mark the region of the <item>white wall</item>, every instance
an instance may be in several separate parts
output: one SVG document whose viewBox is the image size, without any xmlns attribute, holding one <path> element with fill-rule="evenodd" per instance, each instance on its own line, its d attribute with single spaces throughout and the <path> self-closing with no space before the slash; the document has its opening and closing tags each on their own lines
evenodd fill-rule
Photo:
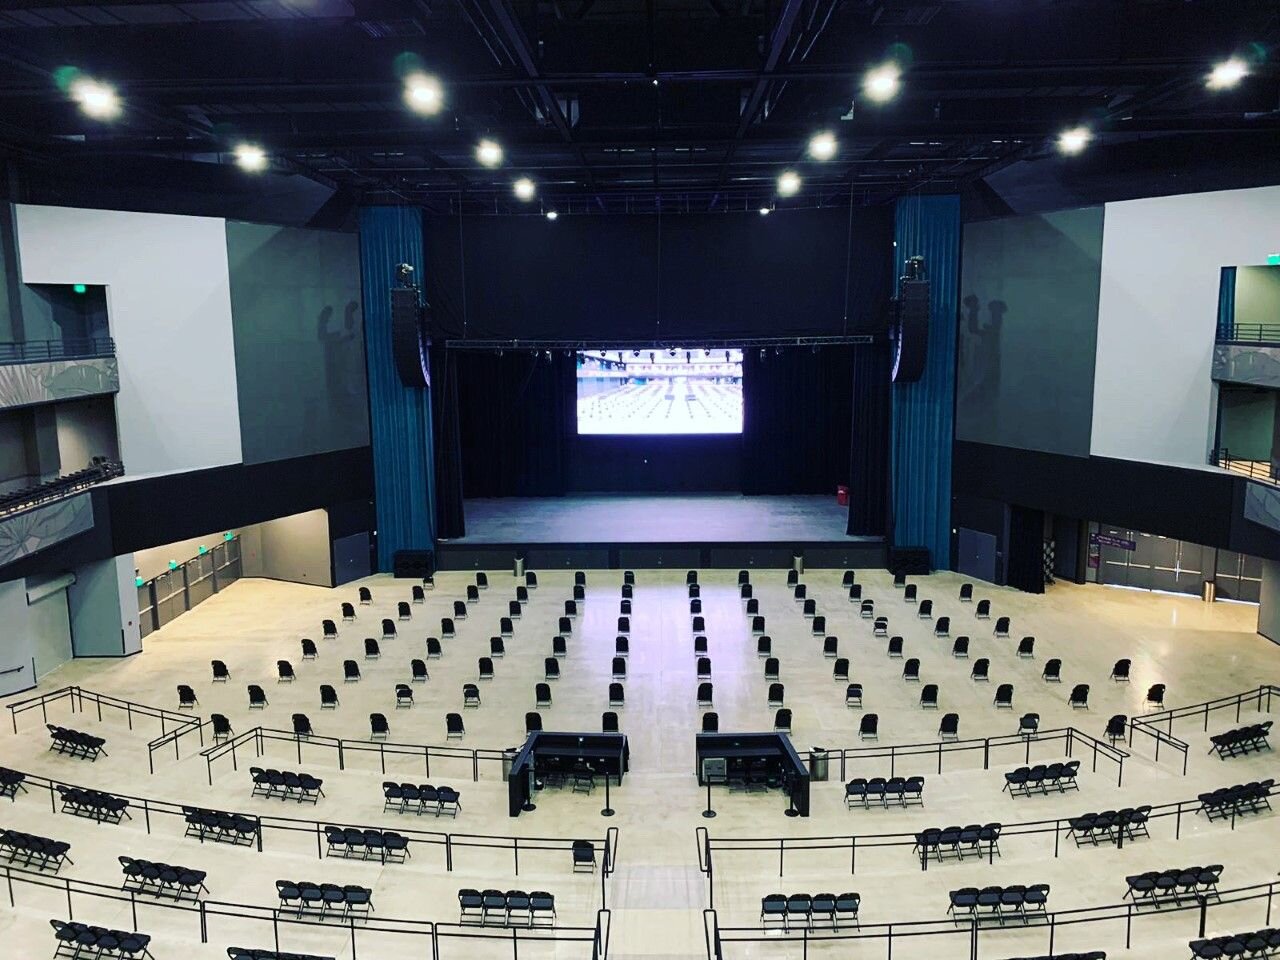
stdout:
<svg viewBox="0 0 1280 960">
<path fill-rule="evenodd" d="M 4 629 L 0 636 L 0 697 L 29 688 L 36 683 L 32 672 L 32 659 L 34 655 L 34 646 L 29 628 L 29 614 L 26 598 L 25 579 L 19 579 L 0 583 L 0 623 L 4 623 Z"/>
<path fill-rule="evenodd" d="M 1261 264 L 1280 242 L 1280 186 L 1252 189 L 1145 199 L 1106 204 L 1101 275 L 1091 450 L 1094 455 L 1155 462 L 1203 464 L 1213 440 L 1213 385 L 1210 380 L 1221 267 Z"/>
<path fill-rule="evenodd" d="M 118 457 L 118 451 L 113 404 L 109 396 L 75 401 L 60 402 L 52 406 L 56 420 L 57 443 L 62 473 L 68 473 L 85 468 L 93 456 Z"/>
<path fill-rule="evenodd" d="M 1235 294 L 1235 322 L 1239 324 L 1280 324 L 1280 265 L 1241 267 L 1237 272 Z"/>
<path fill-rule="evenodd" d="M 223 219 L 27 205 L 16 205 L 15 212 L 21 279 L 26 283 L 81 283 L 106 285 L 110 332 L 116 340 L 121 387 L 116 402 L 121 457 L 129 474 L 182 471 L 241 462 L 241 447 L 225 230 Z"/>
<path fill-rule="evenodd" d="M 120 656 L 141 650 L 137 595 L 134 579 L 134 560 L 131 554 L 80 565 L 76 570 L 76 582 L 67 589 L 70 612 L 72 640 L 75 656 Z"/>
</svg>

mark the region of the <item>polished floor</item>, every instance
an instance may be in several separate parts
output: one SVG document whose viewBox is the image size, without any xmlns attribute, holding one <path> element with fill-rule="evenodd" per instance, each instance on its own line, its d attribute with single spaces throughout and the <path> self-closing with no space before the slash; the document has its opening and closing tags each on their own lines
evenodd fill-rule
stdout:
<svg viewBox="0 0 1280 960">
<path fill-rule="evenodd" d="M 465 501 L 466 536 L 454 542 L 471 545 L 502 543 L 651 543 L 828 542 L 860 539 L 846 535 L 849 508 L 838 505 L 834 496 L 755 496 L 705 494 L 680 496 L 579 495 L 561 498 L 506 498 L 472 499 Z"/>
<path fill-rule="evenodd" d="M 708 796 L 694 781 L 693 741 L 700 719 L 684 571 L 638 571 L 621 726 L 631 742 L 632 771 L 608 799 L 617 816 L 603 818 L 604 791 L 541 790 L 535 811 L 511 820 L 498 763 L 485 761 L 475 781 L 470 760 L 391 758 L 386 777 L 455 785 L 463 797 L 457 821 L 384 814 L 377 756 L 346 754 L 344 771 L 327 748 L 268 742 L 264 756 L 217 761 L 210 786 L 195 744 L 156 754 L 150 775 L 145 742 L 160 732 L 155 720 L 70 713 L 65 703 L 50 708 L 49 720 L 105 735 L 111 755 L 91 764 L 49 753 L 39 711 L 18 716 L 18 733 L 3 736 L 2 764 L 41 776 L 130 795 L 308 821 L 523 838 L 518 875 L 509 853 L 456 839 L 449 872 L 440 847 L 422 842 L 405 865 L 318 858 L 314 826 L 267 832 L 263 852 L 186 840 L 172 818 L 134 809 L 132 821 L 110 826 L 51 812 L 47 793 L 34 791 L 0 807 L 0 827 L 68 840 L 74 862 L 44 888 L 17 881 L 0 927 L 13 957 L 52 956 L 51 918 L 68 916 L 62 877 L 119 888 L 121 853 L 208 870 L 209 907 L 187 911 L 74 895 L 75 919 L 152 933 L 155 958 L 223 958 L 227 946 L 271 947 L 343 958 L 355 956 L 588 958 L 591 943 L 430 938 L 273 921 L 278 878 L 371 886 L 379 919 L 455 923 L 459 888 L 543 889 L 556 894 L 560 927 L 592 927 L 601 903 L 601 876 L 573 873 L 564 850 L 540 851 L 538 839 L 600 838 L 618 828 L 617 871 L 606 883 L 610 958 L 704 958 L 713 901 L 725 958 L 964 958 L 972 956 L 968 928 L 946 936 L 911 936 L 947 927 L 947 891 L 962 886 L 1050 882 L 1055 951 L 1105 949 L 1111 957 L 1184 958 L 1200 924 L 1198 909 L 1131 916 L 1120 906 L 1102 923 L 1074 911 L 1122 903 L 1126 873 L 1207 863 L 1225 864 L 1222 887 L 1270 890 L 1280 838 L 1276 814 L 1213 824 L 1192 812 L 1152 823 L 1151 838 L 1116 847 L 1079 848 L 1064 835 L 1007 831 L 997 860 L 921 865 L 908 846 L 877 846 L 872 835 L 975 822 L 1027 823 L 1117 807 L 1191 800 L 1204 790 L 1275 775 L 1275 753 L 1224 761 L 1208 756 L 1203 719 L 1178 721 L 1172 731 L 1191 744 L 1187 775 L 1167 748 L 1157 763 L 1149 742 L 1135 742 L 1118 789 L 1114 766 L 1084 753 L 1079 792 L 1014 799 L 1001 791 L 1002 773 L 1023 761 L 1007 752 L 946 755 L 942 774 L 933 750 L 895 759 L 895 773 L 927 777 L 923 808 L 846 810 L 838 761 L 828 782 L 812 784 L 812 817 L 788 819 L 781 794 L 711 791 L 715 819 L 701 817 Z M 1061 583 L 1040 597 L 980 585 L 976 595 L 1012 619 L 1012 639 L 1002 640 L 957 597 L 960 577 L 943 573 L 914 581 L 958 634 L 971 636 L 970 660 L 958 659 L 881 571 L 859 572 L 859 580 L 941 695 L 938 712 L 919 708 L 919 691 L 848 602 L 838 571 L 810 571 L 804 581 L 866 696 L 862 711 L 845 707 L 844 690 L 779 569 L 751 574 L 781 669 L 797 750 L 870 747 L 856 736 L 862 713 L 879 714 L 881 757 L 850 756 L 844 777 L 887 775 L 890 744 L 936 743 L 940 714 L 957 712 L 962 738 L 1008 735 L 1024 711 L 1040 712 L 1044 729 L 1070 724 L 1098 738 L 1112 713 L 1141 714 L 1148 685 L 1164 682 L 1170 707 L 1233 694 L 1280 678 L 1280 649 L 1254 633 L 1255 607 Z M 462 683 L 471 682 L 515 588 L 509 573 L 496 573 L 416 692 L 413 708 L 396 710 L 394 692 L 472 575 L 445 573 L 375 661 L 364 659 L 363 643 L 409 594 L 409 581 L 369 578 L 374 600 L 331 641 L 320 640 L 320 622 L 356 596 L 356 584 L 333 590 L 267 581 L 242 581 L 150 638 L 142 655 L 127 659 L 74 661 L 42 681 L 42 691 L 70 684 L 175 710 L 178 682 L 196 688 L 199 716 L 225 713 L 238 733 L 257 725 L 288 730 L 293 712 L 307 712 L 318 735 L 367 740 L 369 712 L 387 714 L 394 743 L 445 745 L 445 712 L 465 714 L 464 748 L 499 750 L 519 743 L 572 580 L 569 572 L 543 572 L 477 709 L 462 709 Z M 732 570 L 701 574 L 715 703 L 722 731 L 771 729 L 775 715 Z M 597 730 L 607 704 L 622 572 L 593 570 L 543 726 L 553 730 Z M 740 942 L 757 928 L 760 898 L 768 893 L 859 891 L 864 938 L 805 942 L 797 933 Z M 249 797 L 248 762 L 323 776 L 325 796 L 314 808 Z M 976 954 L 985 959 L 1048 954 L 1049 928 L 980 930 Z M 1266 899 L 1209 905 L 1207 933 L 1230 933 L 1269 925 Z M 699 865 L 697 828 L 717 839 L 761 838 L 757 848 L 714 853 L 714 899 Z M 1015 684 L 1014 711 L 995 709 L 991 697 L 1001 681 Z M 1075 683 L 1091 684 L 1089 710 L 1072 710 L 1066 696 Z M 1133 659 L 1132 682 L 1116 685 L 1107 676 L 1119 656 Z M 271 705 L 250 713 L 244 687 L 263 684 Z M 1033 761 L 1062 759 L 1061 741 L 1034 745 Z M 1037 637 L 1034 660 L 1016 658 L 1013 647 L 1025 634 Z M 320 710 L 319 684 L 335 685 L 341 706 Z M 1062 684 L 1040 680 L 1049 657 L 1062 659 Z M 990 658 L 990 684 L 969 679 L 976 657 Z M 228 663 L 231 682 L 211 683 L 211 658 Z M 1233 711 L 1208 717 L 1210 733 L 1236 725 Z M 342 660 L 357 660 L 363 679 L 343 684 Z M 276 683 L 279 659 L 291 660 L 297 681 Z M 301 660 L 302 636 L 320 644 L 318 660 Z M 256 905 L 238 918 L 217 903 Z M 780 875 L 778 838 L 788 838 Z"/>
</svg>

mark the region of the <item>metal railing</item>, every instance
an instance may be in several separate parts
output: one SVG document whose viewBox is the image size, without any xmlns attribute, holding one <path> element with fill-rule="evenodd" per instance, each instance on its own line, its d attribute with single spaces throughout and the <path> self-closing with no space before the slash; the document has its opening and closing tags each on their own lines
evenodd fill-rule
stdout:
<svg viewBox="0 0 1280 960">
<path fill-rule="evenodd" d="M 85 491 L 100 483 L 123 475 L 123 465 L 116 461 L 102 460 L 84 469 L 37 484 L 0 495 L 0 515 L 16 514 Z"/>
<path fill-rule="evenodd" d="M 978 960 L 983 939 L 991 944 L 983 955 L 1006 955 L 1010 949 L 998 945 L 999 935 L 1008 931 L 1044 930 L 1047 954 L 1054 954 L 1059 928 L 1085 926 L 1098 941 L 1113 936 L 1117 925 L 1124 924 L 1124 949 L 1132 949 L 1135 917 L 1188 915 L 1192 920 L 1186 933 L 1188 940 L 1204 937 L 1215 910 L 1240 903 L 1266 902 L 1257 926 L 1270 926 L 1276 883 L 1270 882 L 1219 891 L 1212 901 L 1202 894 L 1157 912 L 1126 903 L 1053 911 L 1013 927 L 983 925 L 977 918 L 908 921 L 877 924 L 863 923 L 852 930 L 774 930 L 766 932 L 759 927 L 720 927 L 715 910 L 704 911 L 704 930 L 708 960 L 726 960 L 726 945 L 748 943 L 751 958 L 779 957 L 808 959 L 810 944 L 836 943 L 847 956 L 853 941 L 883 941 L 886 960 L 892 960 L 894 941 L 930 936 L 933 948 L 928 955 L 938 960 Z M 749 951 L 729 949 L 729 960 L 735 960 Z M 1019 953 L 1036 953 L 1042 951 L 1022 948 Z M 1239 916 L 1232 916 L 1231 924 L 1239 924 Z"/>
<path fill-rule="evenodd" d="M 1280 323 L 1233 323 L 1226 326 L 1218 327 L 1217 342 L 1253 343 L 1262 344 L 1280 344 Z"/>
<path fill-rule="evenodd" d="M 465 850 L 508 851 L 512 859 L 513 874 L 519 877 L 521 857 L 548 852 L 563 856 L 565 864 L 570 865 L 574 841 L 586 839 L 601 851 L 599 876 L 601 909 L 607 907 L 607 881 L 616 870 L 619 833 L 618 827 L 607 827 L 604 837 L 554 837 L 489 835 L 423 830 L 396 825 L 395 831 L 408 839 L 417 849 L 423 846 L 440 850 L 442 867 L 448 872 L 455 870 L 455 854 Z M 385 825 L 357 824 L 345 819 L 314 820 L 247 813 L 240 813 L 257 824 L 256 850 L 263 853 L 265 848 L 264 837 L 269 833 L 302 836 L 313 839 L 317 860 L 326 858 L 325 828 L 332 826 L 384 831 L 389 828 Z M 112 792 L 112 796 L 127 800 L 133 813 L 140 812 L 142 825 L 148 835 L 153 834 L 153 818 L 160 823 L 171 817 L 185 827 L 187 812 L 200 805 L 189 803 L 185 804 Z M 25 773 L 24 787 L 47 792 L 52 813 L 58 814 L 58 788 L 87 789 L 82 786 Z"/>
<path fill-rule="evenodd" d="M 1274 484 L 1280 483 L 1280 479 L 1273 475 L 1271 460 L 1250 460 L 1233 458 L 1226 447 L 1212 452 L 1210 463 L 1235 474 L 1243 476 L 1253 480 Z"/>
<path fill-rule="evenodd" d="M 200 753 L 206 760 L 208 782 L 212 787 L 215 762 L 230 755 L 233 770 L 238 770 L 238 753 L 252 744 L 255 759 L 263 756 L 266 742 L 292 743 L 298 764 L 303 762 L 303 747 L 320 748 L 330 752 L 331 760 L 337 764 L 339 770 L 345 770 L 349 757 L 369 754 L 378 755 L 380 773 L 386 773 L 387 757 L 409 757 L 422 760 L 424 775 L 431 776 L 431 760 L 463 760 L 469 767 L 473 783 L 480 781 L 480 763 L 495 763 L 501 776 L 501 764 L 508 751 L 485 748 L 476 748 L 355 740 L 314 735 L 300 735 L 290 731 L 261 727 L 255 727 L 204 750 Z"/>
<path fill-rule="evenodd" d="M 577 952 L 567 953 L 558 945 L 582 943 L 581 956 L 593 960 L 607 960 L 611 915 L 608 909 L 597 910 L 594 925 L 513 928 L 471 927 L 455 923 L 391 918 L 371 915 L 337 921 L 294 917 L 275 907 L 204 899 L 193 901 L 158 900 L 139 893 L 102 884 L 45 875 L 0 865 L 0 870 L 12 909 L 17 907 L 19 893 L 40 890 L 58 891 L 65 897 L 67 922 L 75 920 L 78 901 L 105 902 L 114 913 L 113 904 L 128 904 L 133 931 L 147 926 L 140 918 L 140 910 L 157 909 L 190 914 L 203 944 L 210 942 L 212 927 L 225 919 L 228 930 L 217 935 L 221 942 L 244 937 L 244 929 L 252 928 L 254 938 L 270 936 L 274 951 L 289 948 L 280 941 L 283 933 L 323 930 L 347 932 L 353 960 L 359 957 L 358 949 L 363 945 L 369 958 L 385 954 L 386 937 L 418 937 L 423 949 L 411 951 L 414 956 L 429 956 L 431 960 L 472 960 L 479 955 L 473 941 L 484 940 L 510 951 L 511 960 L 519 960 L 521 944 L 556 943 L 556 956 L 577 956 Z M 47 896 L 36 895 L 33 907 L 47 909 Z"/>
<path fill-rule="evenodd" d="M 70 338 L 58 340 L 43 340 L 0 343 L 0 364 L 45 362 L 68 359 L 85 359 L 115 356 L 115 341 L 109 337 L 88 338 Z"/>
<path fill-rule="evenodd" d="M 1159 761 L 1159 752 L 1162 744 L 1181 753 L 1183 758 L 1183 775 L 1187 772 L 1188 743 L 1173 735 L 1173 720 L 1194 717 L 1203 717 L 1203 730 L 1208 733 L 1210 714 L 1217 711 L 1234 709 L 1236 724 L 1240 722 L 1243 706 L 1253 702 L 1256 712 L 1271 712 L 1271 696 L 1280 694 L 1280 687 L 1265 683 L 1256 689 L 1226 696 L 1212 700 L 1136 717 L 1130 718 L 1128 745 L 1132 747 L 1135 732 L 1143 734 L 1155 740 L 1155 759 Z"/>
<path fill-rule="evenodd" d="M 1033 745 L 1064 741 L 1066 756 L 1072 757 L 1078 744 L 1092 752 L 1092 769 L 1096 773 L 1099 756 L 1117 765 L 1117 787 L 1122 785 L 1123 765 L 1128 753 L 1070 726 L 1040 731 L 1031 737 L 1018 734 L 993 737 L 899 745 L 840 748 L 827 750 L 829 760 L 839 759 L 839 779 L 845 780 L 848 760 L 858 760 L 858 772 L 866 774 L 866 761 L 889 759 L 888 776 L 896 776 L 898 763 L 905 758 L 930 757 L 938 775 L 944 772 L 944 758 L 955 756 L 980 756 L 982 769 L 989 769 L 994 754 L 1021 754 L 1021 761 L 1029 764 Z M 809 762 L 809 752 L 800 752 L 802 762 Z M 909 773 L 921 773 L 918 768 Z"/>
<path fill-rule="evenodd" d="M 133 729 L 134 718 L 159 719 L 162 734 L 148 742 L 149 771 L 154 775 L 156 751 L 172 745 L 175 759 L 179 759 L 179 740 L 190 734 L 198 734 L 202 748 L 204 744 L 204 723 L 200 717 L 190 714 L 177 713 L 153 706 L 123 699 L 74 686 L 68 686 L 8 704 L 13 732 L 18 734 L 18 715 L 40 708 L 42 722 L 48 724 L 48 705 L 68 701 L 71 714 L 84 713 L 86 702 L 95 707 L 98 721 L 103 721 L 103 707 L 125 714 L 129 730 Z"/>
</svg>

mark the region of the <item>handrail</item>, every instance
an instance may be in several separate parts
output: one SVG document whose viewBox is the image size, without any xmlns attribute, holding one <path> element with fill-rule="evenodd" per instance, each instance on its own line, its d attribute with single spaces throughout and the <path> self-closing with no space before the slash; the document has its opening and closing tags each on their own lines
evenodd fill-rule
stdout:
<svg viewBox="0 0 1280 960">
<path fill-rule="evenodd" d="M 834 748 L 827 751 L 829 757 L 840 757 L 840 780 L 846 778 L 847 762 L 850 758 L 863 761 L 888 758 L 890 762 L 889 775 L 895 777 L 897 760 L 902 757 L 937 756 L 937 774 L 943 773 L 943 756 L 949 754 L 961 754 L 980 751 L 982 756 L 982 769 L 990 769 L 992 748 L 1022 747 L 1023 762 L 1030 763 L 1031 743 L 1065 740 L 1066 755 L 1070 757 L 1077 739 L 1093 750 L 1093 771 L 1097 771 L 1097 760 L 1100 755 L 1118 765 L 1117 787 L 1122 785 L 1123 764 L 1130 754 L 1073 727 L 1063 727 L 1040 731 L 1030 737 L 1018 734 L 950 741 L 936 741 L 920 743 L 868 747 Z M 809 751 L 798 753 L 802 762 L 808 762 Z"/>
<path fill-rule="evenodd" d="M 513 960 L 519 957 L 519 941 L 592 944 L 592 952 L 601 940 L 601 912 L 608 919 L 608 910 L 598 911 L 594 926 L 577 926 L 485 928 L 437 921 L 369 915 L 338 922 L 290 916 L 274 907 L 208 899 L 189 901 L 155 899 L 104 884 L 19 870 L 6 864 L 0 864 L 0 873 L 8 891 L 11 907 L 16 907 L 16 891 L 32 887 L 62 891 L 66 902 L 66 920 L 75 920 L 75 896 L 129 904 L 133 929 L 138 930 L 138 906 L 163 908 L 197 916 L 201 943 L 210 942 L 210 919 L 225 917 L 241 922 L 258 922 L 269 924 L 275 950 L 280 950 L 281 928 L 313 928 L 349 931 L 353 959 L 357 956 L 358 934 L 393 934 L 428 937 L 432 960 L 444 960 L 440 947 L 440 941 L 482 939 L 509 941 L 512 945 Z M 471 956 L 470 950 L 462 950 L 456 956 Z M 602 940 L 607 951 L 607 926 Z"/>
<path fill-rule="evenodd" d="M 55 340 L 36 340 L 0 343 L 0 364 L 43 362 L 67 359 L 85 359 L 115 356 L 115 345 L 112 337 L 84 337 Z"/>
<path fill-rule="evenodd" d="M 413 842 L 441 848 L 446 872 L 454 871 L 454 854 L 458 849 L 509 850 L 513 858 L 513 873 L 519 876 L 521 853 L 549 851 L 571 854 L 574 840 L 586 839 L 603 851 L 603 861 L 607 867 L 607 873 L 602 869 L 601 900 L 602 908 L 607 906 L 604 878 L 616 869 L 618 827 L 610 827 L 604 838 L 487 835 L 424 830 L 410 827 L 358 824 L 342 818 L 316 820 L 256 814 L 243 814 L 258 824 L 257 850 L 263 852 L 263 835 L 268 831 L 314 836 L 317 859 L 325 857 L 325 826 L 338 826 L 377 830 L 393 829 Z M 127 800 L 135 811 L 142 810 L 145 833 L 152 834 L 152 816 L 175 817 L 185 822 L 187 810 L 200 805 L 133 796 L 111 791 L 112 796 Z M 48 791 L 51 810 L 57 814 L 57 788 L 86 789 L 82 786 L 33 774 L 25 774 L 24 786 Z"/>
<path fill-rule="evenodd" d="M 979 957 L 978 945 L 983 933 L 1003 933 L 1008 927 L 983 927 L 976 918 L 959 924 L 952 918 L 871 924 L 863 923 L 852 929 L 810 931 L 772 930 L 767 932 L 758 927 L 722 927 L 712 910 L 704 912 L 704 930 L 707 926 L 706 914 L 710 912 L 715 936 L 716 953 L 711 952 L 712 939 L 707 936 L 708 960 L 722 960 L 721 942 L 782 945 L 786 956 L 795 956 L 793 944 L 801 943 L 802 956 L 807 956 L 809 942 L 868 940 L 885 940 L 888 957 L 892 957 L 894 938 L 962 935 L 968 939 L 966 954 L 971 958 Z M 1131 947 L 1133 918 L 1151 915 L 1131 903 L 1115 903 L 1053 911 L 1030 920 L 1018 929 L 1048 929 L 1048 954 L 1054 954 L 1057 927 L 1098 924 L 1123 920 L 1125 924 L 1125 950 Z M 1266 925 L 1271 924 L 1271 912 L 1276 883 L 1269 882 L 1218 891 L 1214 901 L 1202 896 L 1161 911 L 1162 915 L 1179 912 L 1199 911 L 1198 936 L 1204 937 L 1211 910 L 1226 905 L 1266 899 Z M 766 949 L 758 946 L 751 953 L 757 957 Z"/>
<path fill-rule="evenodd" d="M 1233 323 L 1220 328 L 1216 338 L 1218 342 L 1235 342 L 1269 344 L 1280 343 L 1280 324 L 1268 323 Z"/>
<path fill-rule="evenodd" d="M 14 515 L 35 509 L 45 504 L 60 501 L 88 490 L 97 484 L 124 475 L 124 465 L 116 461 L 100 460 L 96 457 L 93 465 L 67 474 L 63 474 L 37 484 L 0 494 L 0 515 Z"/>
<path fill-rule="evenodd" d="M 917 831 L 899 831 L 870 834 L 818 835 L 794 837 L 762 837 L 740 836 L 715 838 L 704 832 L 706 828 L 698 827 L 694 830 L 700 844 L 699 867 L 707 877 L 710 903 L 714 906 L 714 878 L 713 857 L 715 852 L 775 851 L 778 856 L 778 878 L 785 876 L 786 855 L 809 851 L 848 850 L 850 854 L 850 875 L 856 874 L 856 859 L 859 850 L 884 847 L 915 847 Z M 1061 839 L 1070 833 L 1072 816 L 1001 824 L 1001 839 L 1014 836 L 1054 835 L 1053 856 L 1059 858 Z M 1182 818 L 1186 814 L 1194 815 L 1201 805 L 1199 799 L 1194 798 L 1150 806 L 1148 821 L 1174 817 L 1174 840 L 1180 839 Z M 921 870 L 928 870 L 928 859 L 922 855 Z M 705 870 L 701 851 L 703 843 L 706 851 Z M 1124 844 L 1122 836 L 1116 845 L 1121 849 Z M 1235 815 L 1231 819 L 1231 830 L 1235 828 Z M 988 860 L 995 857 L 993 849 Z"/>
<path fill-rule="evenodd" d="M 1204 716 L 1204 731 L 1208 732 L 1210 712 L 1235 707 L 1235 722 L 1240 723 L 1242 705 L 1256 699 L 1257 712 L 1262 712 L 1265 698 L 1266 712 L 1270 713 L 1272 694 L 1280 694 L 1280 687 L 1270 684 L 1261 684 L 1255 689 L 1233 694 L 1196 704 L 1192 704 L 1141 716 L 1130 718 L 1128 745 L 1132 746 L 1134 732 L 1140 732 L 1156 740 L 1155 759 L 1159 761 L 1159 749 L 1162 743 L 1180 752 L 1183 756 L 1183 775 L 1187 773 L 1187 758 L 1190 744 L 1172 734 L 1173 720 L 1196 716 Z M 1167 729 L 1161 729 L 1155 724 L 1165 724 Z"/>
<path fill-rule="evenodd" d="M 500 763 L 507 754 L 505 750 L 402 743 L 387 741 L 366 741 L 329 737 L 316 734 L 300 735 L 290 731 L 258 726 L 250 729 L 200 752 L 206 761 L 208 784 L 213 785 L 213 762 L 231 754 L 233 770 L 238 770 L 237 748 L 253 743 L 256 757 L 262 757 L 266 741 L 293 743 L 296 748 L 296 756 L 301 764 L 303 745 L 322 747 L 337 751 L 336 759 L 339 770 L 345 770 L 347 753 L 375 753 L 379 755 L 381 772 L 386 773 L 386 755 L 423 757 L 425 774 L 430 776 L 430 762 L 433 757 L 466 760 L 471 762 L 473 783 L 480 780 L 480 761 Z"/>
</svg>

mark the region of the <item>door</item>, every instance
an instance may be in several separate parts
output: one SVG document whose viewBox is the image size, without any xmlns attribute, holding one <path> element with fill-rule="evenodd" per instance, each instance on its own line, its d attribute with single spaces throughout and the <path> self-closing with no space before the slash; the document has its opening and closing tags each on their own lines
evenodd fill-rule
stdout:
<svg viewBox="0 0 1280 960">
<path fill-rule="evenodd" d="M 334 576 L 334 585 L 338 586 L 371 575 L 370 554 L 370 541 L 368 532 L 362 532 L 333 540 L 332 545 Z"/>
<path fill-rule="evenodd" d="M 992 583 L 996 583 L 996 536 L 960 526 L 958 530 L 958 570 L 962 575 Z"/>
<path fill-rule="evenodd" d="M 72 658 L 72 647 L 70 615 L 65 587 L 51 592 L 29 605 L 28 611 L 37 680 Z"/>
</svg>

